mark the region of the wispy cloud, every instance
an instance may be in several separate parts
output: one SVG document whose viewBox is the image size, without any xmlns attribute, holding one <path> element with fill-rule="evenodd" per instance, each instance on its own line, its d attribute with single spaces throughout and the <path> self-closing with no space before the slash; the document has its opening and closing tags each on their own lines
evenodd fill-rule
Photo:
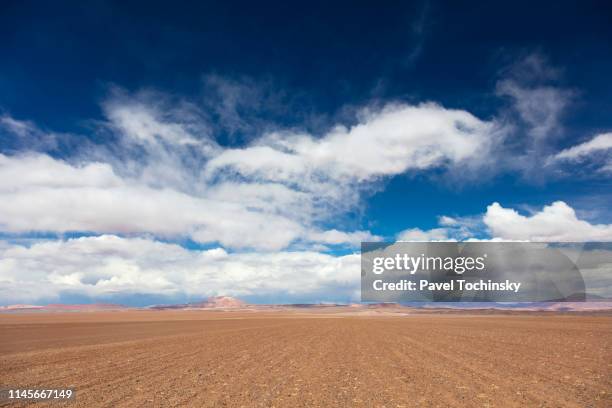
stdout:
<svg viewBox="0 0 612 408">
<path fill-rule="evenodd" d="M 612 154 L 610 154 L 612 150 L 612 133 L 602 133 L 587 141 L 565 149 L 557 153 L 548 160 L 548 164 L 564 163 L 589 162 L 590 165 L 595 165 L 598 171 L 604 173 L 608 173 L 612 171 Z"/>
<path fill-rule="evenodd" d="M 560 74 L 558 70 L 550 66 L 544 57 L 539 54 L 531 54 L 513 65 L 503 73 L 504 77 L 497 84 L 497 95 L 509 97 L 515 110 L 527 126 L 527 134 L 532 137 L 527 144 L 535 148 L 542 148 L 547 139 L 559 137 L 562 126 L 563 113 L 567 109 L 575 95 L 575 91 L 564 88 L 556 84 Z"/>
<path fill-rule="evenodd" d="M 410 24 L 411 32 L 411 50 L 405 58 L 404 60 L 404 64 L 411 65 L 415 63 L 421 55 L 423 51 L 427 34 L 427 29 L 431 11 L 431 6 L 430 1 L 425 1 L 422 6 L 415 20 Z"/>
</svg>

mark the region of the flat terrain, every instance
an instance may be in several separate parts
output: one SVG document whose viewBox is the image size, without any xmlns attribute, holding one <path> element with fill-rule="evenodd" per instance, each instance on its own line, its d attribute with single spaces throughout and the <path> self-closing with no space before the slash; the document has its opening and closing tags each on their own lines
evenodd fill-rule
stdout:
<svg viewBox="0 0 612 408">
<path fill-rule="evenodd" d="M 16 314 L 0 314 L 0 387 L 74 387 L 77 395 L 75 403 L 52 406 L 123 406 L 255 406 L 298 407 L 302 406 L 471 407 L 612 407 L 612 316 L 540 315 L 452 315 L 420 314 L 400 316 L 356 316 L 328 313 L 181 311 L 128 311 L 124 312 Z"/>
</svg>

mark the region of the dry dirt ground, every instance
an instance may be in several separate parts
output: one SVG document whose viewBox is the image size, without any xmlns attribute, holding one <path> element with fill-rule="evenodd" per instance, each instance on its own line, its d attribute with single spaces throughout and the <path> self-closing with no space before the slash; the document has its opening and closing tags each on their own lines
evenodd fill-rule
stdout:
<svg viewBox="0 0 612 408">
<path fill-rule="evenodd" d="M 51 406 L 83 407 L 182 406 L 197 407 L 238 406 L 291 407 L 311 406 L 406 407 L 612 407 L 612 316 L 456 315 L 357 316 L 305 313 L 259 313 L 188 311 L 132 311 L 128 312 L 53 314 L 0 314 L 0 387 L 74 387 L 77 401 Z"/>
</svg>

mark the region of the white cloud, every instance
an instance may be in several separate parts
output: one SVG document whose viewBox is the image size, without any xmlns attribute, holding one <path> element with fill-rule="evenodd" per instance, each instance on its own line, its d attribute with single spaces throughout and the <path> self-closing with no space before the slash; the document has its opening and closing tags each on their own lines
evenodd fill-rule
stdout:
<svg viewBox="0 0 612 408">
<path fill-rule="evenodd" d="M 12 233 L 86 231 L 95 233 L 148 234 L 166 237 L 188 237 L 203 243 L 217 242 L 228 248 L 283 249 L 294 243 L 320 245 L 356 245 L 362 240 L 380 239 L 365 231 L 341 231 L 326 227 L 347 211 L 357 209 L 363 195 L 376 180 L 408 171 L 466 165 L 471 167 L 485 155 L 496 127 L 495 123 L 482 121 L 465 111 L 446 109 L 436 104 L 408 105 L 390 105 L 380 110 L 362 110 L 356 124 L 348 128 L 339 124 L 321 137 L 292 131 L 265 134 L 243 148 L 225 148 L 212 140 L 203 114 L 190 104 L 172 100 L 154 92 L 142 92 L 132 96 L 117 90 L 103 106 L 108 119 L 102 128 L 113 133 L 115 145 L 99 147 L 93 145 L 65 160 L 31 152 L 12 156 L 0 155 L 0 230 Z"/>
<path fill-rule="evenodd" d="M 356 247 L 362 242 L 373 242 L 380 241 L 381 238 L 366 231 L 358 231 L 349 233 L 333 229 L 332 230 L 322 231 L 313 231 L 308 234 L 308 239 L 315 242 L 332 245 L 336 245 L 344 243 L 349 243 Z"/>
<path fill-rule="evenodd" d="M 101 233 L 150 233 L 166 236 L 179 235 L 190 236 L 201 242 L 219 242 L 230 247 L 253 247 L 276 249 L 286 246 L 300 235 L 303 227 L 291 220 L 277 215 L 248 210 L 244 205 L 195 197 L 169 189 L 156 189 L 119 179 L 106 164 L 92 164 L 82 167 L 73 167 L 45 156 L 38 155 L 25 158 L 0 156 L 0 177 L 8 182 L 0 186 L 0 227 L 8 232 L 49 231 L 55 232 L 78 231 L 89 231 Z M 10 178 L 19 173 L 22 178 Z"/>
<path fill-rule="evenodd" d="M 612 173 L 612 160 L 610 161 L 602 167 L 600 169 L 601 172 L 604 173 Z"/>
<path fill-rule="evenodd" d="M 46 132 L 37 127 L 33 122 L 20 120 L 3 113 L 0 117 L 0 140 L 4 149 L 16 151 L 27 150 L 37 151 L 42 150 L 47 151 L 56 149 L 63 135 L 50 132 Z"/>
<path fill-rule="evenodd" d="M 612 155 L 607 155 L 606 153 L 612 150 L 612 133 L 604 133 L 595 136 L 590 140 L 563 150 L 556 154 L 548 161 L 549 163 L 562 161 L 571 162 L 580 162 L 584 160 L 595 160 L 595 164 L 599 166 L 599 172 L 606 173 L 612 172 Z M 603 157 L 594 157 L 595 155 L 599 155 L 603 153 Z"/>
<path fill-rule="evenodd" d="M 443 215 L 438 218 L 438 223 L 442 226 L 455 226 L 459 224 L 460 222 L 456 218 L 448 216 Z"/>
<path fill-rule="evenodd" d="M 133 95 L 129 95 L 119 89 L 113 89 L 112 96 L 103 103 L 103 108 L 108 120 L 108 124 L 114 131 L 135 142 L 153 145 L 164 142 L 179 145 L 207 145 L 211 148 L 217 146 L 210 138 L 210 130 L 198 108 L 192 104 L 182 101 L 175 101 L 166 95 L 152 91 L 144 91 Z"/>
<path fill-rule="evenodd" d="M 548 206 L 544 206 L 542 210 L 531 215 L 527 216 L 519 214 L 516 210 L 502 207 L 499 203 L 494 203 L 488 206 L 483 220 L 493 237 L 512 240 L 548 241 L 552 242 L 559 241 L 563 242 L 602 241 L 612 241 L 612 224 L 592 224 L 584 220 L 578 219 L 575 210 L 562 201 L 557 201 Z"/>
<path fill-rule="evenodd" d="M 177 245 L 140 238 L 122 238 L 111 235 L 36 243 L 28 247 L 0 242 L 0 297 L 3 303 L 35 303 L 40 300 L 58 299 L 62 293 L 76 293 L 94 298 L 135 294 L 149 294 L 167 296 L 184 295 L 195 299 L 218 294 L 241 296 L 256 295 L 260 296 L 301 295 L 317 296 L 323 291 L 333 289 L 338 297 L 347 299 L 358 293 L 360 260 L 358 255 L 334 256 L 308 251 L 278 252 L 261 254 L 256 252 L 229 254 L 221 248 L 206 250 L 187 250 Z"/>
<path fill-rule="evenodd" d="M 422 170 L 470 160 L 478 161 L 486 152 L 492 142 L 491 138 L 496 129 L 494 123 L 482 121 L 465 111 L 447 109 L 435 104 L 422 104 L 417 106 L 403 105 L 390 105 L 379 111 L 363 111 L 359 123 L 349 128 L 338 125 L 321 138 L 299 133 L 271 133 L 241 149 L 228 149 L 213 159 L 207 166 L 207 172 L 216 174 L 224 170 L 244 176 L 298 183 L 322 177 L 333 180 L 368 181 L 384 176 L 400 174 L 410 170 Z"/>
<path fill-rule="evenodd" d="M 456 241 L 473 240 L 477 236 L 482 235 L 482 221 L 480 216 L 472 216 L 452 217 L 443 215 L 438 217 L 438 228 L 433 228 L 428 230 L 424 230 L 417 228 L 413 228 L 402 231 L 396 235 L 396 239 L 400 241 Z"/>
<path fill-rule="evenodd" d="M 532 241 L 567 242 L 612 241 L 612 224 L 593 224 L 578 218 L 576 211 L 564 202 L 557 201 L 529 215 L 523 215 L 511 208 L 505 208 L 496 202 L 488 206 L 486 212 L 480 215 L 457 217 L 442 216 L 438 218 L 439 227 L 426 230 L 415 228 L 405 230 L 397 234 L 397 240 L 402 241 Z"/>
<path fill-rule="evenodd" d="M 604 133 L 596 136 L 592 139 L 588 141 L 564 150 L 555 155 L 555 159 L 565 159 L 569 160 L 578 159 L 584 156 L 586 156 L 594 152 L 605 150 L 612 149 L 612 133 Z"/>
<path fill-rule="evenodd" d="M 5 193 L 16 192 L 24 187 L 35 188 L 70 188 L 74 189 L 91 187 L 106 188 L 116 187 L 122 185 L 122 180 L 116 176 L 111 166 L 105 163 L 96 162 L 73 166 L 63 161 L 54 159 L 46 155 L 38 154 L 28 154 L 16 156 L 8 156 L 0 154 L 0 191 Z"/>
<path fill-rule="evenodd" d="M 372 236 L 366 233 L 347 233 L 334 230 L 318 232 L 299 211 L 299 193 L 278 185 L 241 185 L 233 189 L 226 185 L 219 185 L 206 196 L 193 196 L 167 188 L 152 188 L 134 180 L 120 178 L 107 163 L 93 163 L 77 166 L 39 154 L 24 156 L 0 156 L 0 222 L 0 229 L 5 232 L 22 233 L 33 231 L 55 232 L 88 231 L 99 233 L 149 233 L 161 236 L 189 236 L 200 242 L 218 242 L 230 248 L 256 248 L 270 250 L 284 248 L 296 240 L 319 240 L 324 243 L 340 244 L 347 243 L 354 245 L 357 238 Z"/>
<path fill-rule="evenodd" d="M 428 230 L 422 230 L 418 228 L 413 228 L 400 232 L 397 236 L 397 240 L 410 242 L 412 241 L 416 242 L 441 241 L 448 241 L 452 239 L 449 236 L 449 231 L 445 228 L 436 228 Z"/>
</svg>

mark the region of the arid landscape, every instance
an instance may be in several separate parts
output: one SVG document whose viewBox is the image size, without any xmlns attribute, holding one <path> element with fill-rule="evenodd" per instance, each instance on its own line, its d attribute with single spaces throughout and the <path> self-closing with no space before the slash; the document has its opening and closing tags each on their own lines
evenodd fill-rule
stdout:
<svg viewBox="0 0 612 408">
<path fill-rule="evenodd" d="M 105 308 L 96 311 L 0 313 L 0 360 L 2 387 L 70 387 L 76 389 L 76 400 L 68 406 L 95 406 L 294 407 L 299 406 L 476 407 L 609 407 L 612 403 L 612 315 L 608 312 L 581 312 L 569 313 L 522 311 L 518 312 L 484 311 L 442 312 L 380 306 L 374 307 L 355 306 L 197 309 L 165 310 L 137 310 Z"/>
<path fill-rule="evenodd" d="M 0 408 L 214 408 L 612 408 L 612 23 L 612 1 L 318 1 L 56 1 L 0 0 Z"/>
</svg>

